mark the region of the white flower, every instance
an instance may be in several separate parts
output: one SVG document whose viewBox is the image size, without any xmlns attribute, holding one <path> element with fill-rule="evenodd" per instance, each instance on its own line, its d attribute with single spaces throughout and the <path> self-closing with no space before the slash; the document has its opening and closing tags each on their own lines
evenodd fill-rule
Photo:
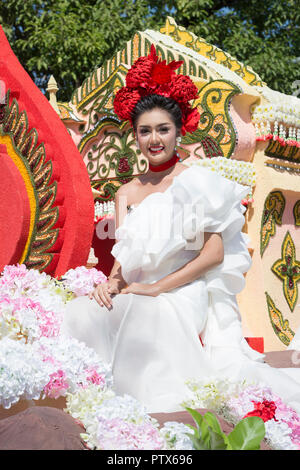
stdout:
<svg viewBox="0 0 300 470">
<path fill-rule="evenodd" d="M 160 429 L 160 432 L 164 439 L 165 439 L 167 448 L 171 450 L 194 450 L 194 448 L 191 440 L 187 433 L 192 434 L 194 433 L 189 427 L 182 423 L 174 422 L 169 421 L 163 424 L 165 425 Z"/>
</svg>

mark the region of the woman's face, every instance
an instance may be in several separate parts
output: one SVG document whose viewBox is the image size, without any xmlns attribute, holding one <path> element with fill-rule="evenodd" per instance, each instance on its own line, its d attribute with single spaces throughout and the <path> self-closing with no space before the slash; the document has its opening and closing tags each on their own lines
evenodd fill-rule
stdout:
<svg viewBox="0 0 300 470">
<path fill-rule="evenodd" d="M 151 164 L 155 166 L 168 161 L 174 154 L 176 143 L 176 138 L 179 134 L 173 121 L 170 115 L 167 111 L 157 108 L 156 108 L 140 115 L 137 121 L 136 131 L 136 135 L 139 147 L 144 156 L 146 156 Z"/>
</svg>

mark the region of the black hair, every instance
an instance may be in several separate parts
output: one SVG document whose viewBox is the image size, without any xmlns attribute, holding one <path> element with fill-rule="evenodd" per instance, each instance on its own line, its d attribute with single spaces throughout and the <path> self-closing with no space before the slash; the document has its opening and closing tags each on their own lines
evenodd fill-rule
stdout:
<svg viewBox="0 0 300 470">
<path fill-rule="evenodd" d="M 131 115 L 131 118 L 134 130 L 136 131 L 138 117 L 145 112 L 158 108 L 168 112 L 177 129 L 180 130 L 182 126 L 182 113 L 180 108 L 178 104 L 174 99 L 160 95 L 155 94 L 151 94 L 143 97 L 139 100 L 134 109 Z"/>
</svg>

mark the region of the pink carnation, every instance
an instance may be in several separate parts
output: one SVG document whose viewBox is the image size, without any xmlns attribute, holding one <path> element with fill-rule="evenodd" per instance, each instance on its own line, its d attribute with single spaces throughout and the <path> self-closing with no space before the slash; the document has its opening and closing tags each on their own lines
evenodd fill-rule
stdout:
<svg viewBox="0 0 300 470">
<path fill-rule="evenodd" d="M 50 376 L 50 380 L 46 386 L 44 388 L 44 392 L 46 396 L 56 399 L 61 396 L 64 396 L 67 391 L 69 387 L 69 385 L 67 381 L 66 380 L 65 374 L 62 370 L 58 370 L 57 372 L 51 374 Z"/>
<path fill-rule="evenodd" d="M 87 373 L 87 378 L 86 376 L 87 381 L 97 385 L 105 385 L 105 378 L 103 374 L 99 374 L 96 369 L 97 368 L 91 368 L 86 371 Z"/>
</svg>

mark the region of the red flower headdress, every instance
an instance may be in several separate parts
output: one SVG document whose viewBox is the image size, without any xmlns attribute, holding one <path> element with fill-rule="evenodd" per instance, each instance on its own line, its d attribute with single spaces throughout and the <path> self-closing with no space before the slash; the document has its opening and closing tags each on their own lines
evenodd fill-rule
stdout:
<svg viewBox="0 0 300 470">
<path fill-rule="evenodd" d="M 174 99 L 178 104 L 182 112 L 182 127 L 181 131 L 184 136 L 186 132 L 192 132 L 197 129 L 200 118 L 200 114 L 196 108 L 192 109 L 189 103 L 190 100 L 197 98 L 198 94 L 197 88 L 189 77 L 184 75 L 175 74 L 175 70 L 181 66 L 184 61 L 173 61 L 168 64 L 158 58 L 154 45 L 152 44 L 150 53 L 148 56 L 137 59 L 128 72 L 126 78 L 126 86 L 120 89 L 117 93 L 114 100 L 114 110 L 117 116 L 122 120 L 128 120 L 132 125 L 131 115 L 138 101 L 144 96 L 152 94 L 157 94 Z"/>
</svg>

